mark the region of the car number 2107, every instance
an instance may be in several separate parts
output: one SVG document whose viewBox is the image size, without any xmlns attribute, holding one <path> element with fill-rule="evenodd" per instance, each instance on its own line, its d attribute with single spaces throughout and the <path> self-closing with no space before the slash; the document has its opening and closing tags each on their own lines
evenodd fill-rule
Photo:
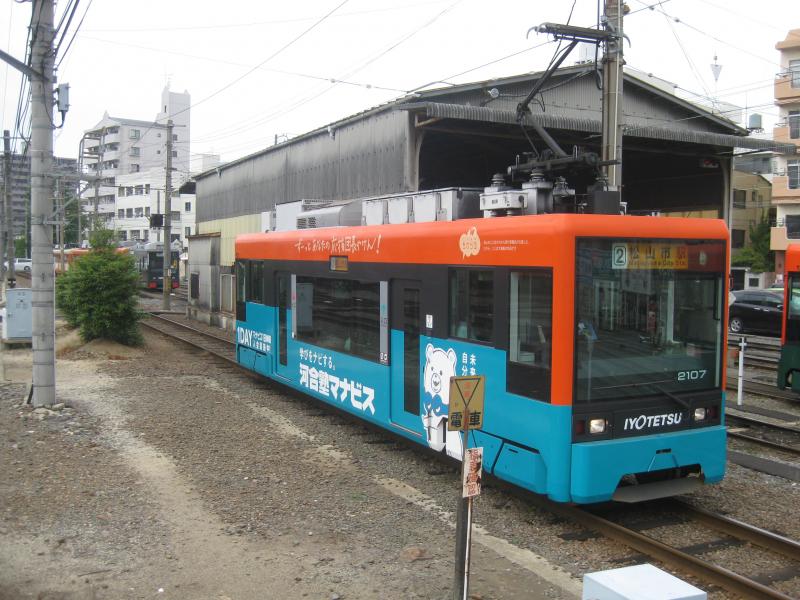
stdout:
<svg viewBox="0 0 800 600">
<path fill-rule="evenodd" d="M 695 370 L 679 371 L 677 374 L 677 381 L 697 381 L 705 378 L 707 372 L 706 368 L 701 370 Z"/>
</svg>

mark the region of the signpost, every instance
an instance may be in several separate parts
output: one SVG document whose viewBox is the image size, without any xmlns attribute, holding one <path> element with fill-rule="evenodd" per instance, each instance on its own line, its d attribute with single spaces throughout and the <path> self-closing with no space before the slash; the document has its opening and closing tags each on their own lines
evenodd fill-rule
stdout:
<svg viewBox="0 0 800 600">
<path fill-rule="evenodd" d="M 480 493 L 482 473 L 483 448 L 468 448 L 468 436 L 470 430 L 481 429 L 483 424 L 485 376 L 450 377 L 450 385 L 448 423 L 448 431 L 462 431 L 462 493 L 458 503 L 456 531 L 456 555 L 453 600 L 467 600 L 469 592 L 469 573 L 472 517 L 472 499 Z"/>
</svg>

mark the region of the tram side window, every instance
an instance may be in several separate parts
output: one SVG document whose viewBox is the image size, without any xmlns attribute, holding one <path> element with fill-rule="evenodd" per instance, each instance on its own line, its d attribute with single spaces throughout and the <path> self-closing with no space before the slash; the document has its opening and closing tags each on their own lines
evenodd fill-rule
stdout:
<svg viewBox="0 0 800 600">
<path fill-rule="evenodd" d="M 304 277 L 297 277 L 297 336 L 299 340 L 336 351 L 346 353 L 373 361 L 378 361 L 380 344 L 379 315 L 380 297 L 379 284 L 351 280 Z"/>
<path fill-rule="evenodd" d="M 552 272 L 525 271 L 510 273 L 509 306 L 509 349 L 507 371 L 507 388 L 509 392 L 544 401 L 550 401 L 552 333 Z"/>
<path fill-rule="evenodd" d="M 450 299 L 450 336 L 453 337 L 489 343 L 492 339 L 494 314 L 493 280 L 495 275 L 489 270 L 455 269 L 450 271 L 450 283 L 449 289 Z"/>
<path fill-rule="evenodd" d="M 236 261 L 236 282 L 237 302 L 244 302 L 246 298 L 245 292 L 246 288 L 246 283 L 247 263 L 243 261 Z"/>
<path fill-rule="evenodd" d="M 789 304 L 786 315 L 786 342 L 800 342 L 800 274 L 792 274 L 788 281 L 789 294 L 788 296 Z"/>
<path fill-rule="evenodd" d="M 259 303 L 263 303 L 264 277 L 264 265 L 262 261 L 251 261 L 249 264 L 246 290 L 247 292 L 247 301 Z"/>
</svg>

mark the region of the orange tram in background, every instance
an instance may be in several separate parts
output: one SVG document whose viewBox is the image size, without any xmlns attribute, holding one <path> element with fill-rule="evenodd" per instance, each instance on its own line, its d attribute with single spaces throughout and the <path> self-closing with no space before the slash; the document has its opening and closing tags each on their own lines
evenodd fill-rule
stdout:
<svg viewBox="0 0 800 600">
<path fill-rule="evenodd" d="M 486 375 L 484 428 L 469 432 L 468 445 L 484 447 L 484 468 L 499 478 L 562 502 L 636 501 L 684 492 L 723 479 L 726 457 L 725 409 L 725 363 L 728 280 L 728 230 L 721 220 L 574 213 L 508 216 L 435 222 L 321 228 L 238 236 L 236 241 L 237 305 L 237 359 L 241 365 L 432 449 L 461 459 L 462 433 L 448 430 L 449 379 L 458 375 Z"/>
</svg>

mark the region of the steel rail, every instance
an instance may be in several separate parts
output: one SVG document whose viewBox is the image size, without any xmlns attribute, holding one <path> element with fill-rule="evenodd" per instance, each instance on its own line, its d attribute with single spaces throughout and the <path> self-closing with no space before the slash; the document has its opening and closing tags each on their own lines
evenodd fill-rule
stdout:
<svg viewBox="0 0 800 600">
<path fill-rule="evenodd" d="M 558 504 L 531 493 L 526 495 L 547 510 L 579 523 L 585 527 L 623 544 L 655 559 L 679 568 L 702 579 L 732 592 L 746 597 L 791 600 L 791 597 L 734 572 L 691 555 L 657 540 L 574 506 Z M 722 518 L 722 520 L 713 520 L 713 529 L 729 528 L 737 533 L 728 533 L 798 560 L 800 545 L 796 542 L 731 519 Z M 217 352 L 197 342 L 158 327 L 155 323 L 142 320 L 143 325 L 157 332 L 172 337 L 193 347 L 210 353 L 235 365 L 249 375 L 252 371 L 241 366 L 234 357 Z M 176 328 L 186 330 L 199 335 L 203 338 L 234 345 L 232 341 L 158 315 L 149 315 L 155 321 L 168 323 Z M 701 510 L 691 506 L 692 512 Z"/>
<path fill-rule="evenodd" d="M 771 441 L 766 439 L 748 435 L 737 431 L 727 430 L 727 436 L 758 444 L 780 451 L 800 455 L 800 447 L 790 446 Z"/>
<path fill-rule="evenodd" d="M 733 518 L 706 510 L 679 499 L 673 499 L 672 502 L 679 506 L 682 511 L 690 513 L 693 518 L 704 523 L 710 527 L 733 537 L 750 542 L 770 551 L 778 553 L 796 562 L 800 562 L 800 542 L 785 537 L 775 533 L 743 522 Z"/>
</svg>

